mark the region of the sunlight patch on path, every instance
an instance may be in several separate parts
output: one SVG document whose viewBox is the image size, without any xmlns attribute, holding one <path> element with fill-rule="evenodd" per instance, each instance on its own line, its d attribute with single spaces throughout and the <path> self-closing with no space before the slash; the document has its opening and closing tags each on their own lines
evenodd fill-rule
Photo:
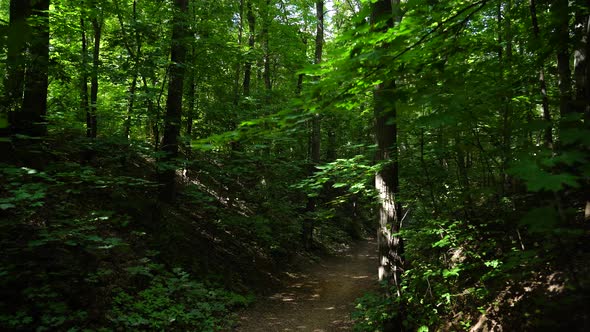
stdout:
<svg viewBox="0 0 590 332">
<path fill-rule="evenodd" d="M 241 313 L 239 323 L 235 330 L 243 332 L 256 331 L 266 332 L 297 331 L 322 332 L 349 331 L 353 328 L 350 316 L 354 304 L 354 300 L 375 287 L 377 278 L 376 271 L 377 261 L 375 243 L 371 240 L 354 245 L 339 256 L 331 258 L 310 268 L 304 273 L 286 273 L 292 280 L 284 289 L 262 300 L 254 306 Z"/>
</svg>

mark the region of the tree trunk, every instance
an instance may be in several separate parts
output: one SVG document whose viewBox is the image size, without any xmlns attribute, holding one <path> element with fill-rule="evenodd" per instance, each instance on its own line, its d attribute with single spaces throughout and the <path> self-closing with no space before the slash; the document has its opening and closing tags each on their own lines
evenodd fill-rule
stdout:
<svg viewBox="0 0 590 332">
<path fill-rule="evenodd" d="M 316 20 L 317 18 L 316 28 L 314 62 L 317 66 L 322 62 L 324 31 L 324 0 L 318 0 L 316 3 Z M 320 160 L 321 131 L 321 129 L 319 114 L 315 114 L 312 120 L 311 147 L 311 162 L 315 165 L 319 164 Z M 319 99 L 319 90 L 316 95 Z M 318 80 L 321 78 L 317 77 L 314 79 Z"/>
<path fill-rule="evenodd" d="M 504 31 L 500 32 L 504 34 L 506 47 L 505 57 L 500 57 L 500 67 L 502 70 L 502 81 L 507 82 L 508 89 L 505 93 L 502 99 L 503 106 L 502 113 L 502 122 L 501 126 L 502 130 L 502 157 L 501 172 L 502 180 L 501 191 L 502 195 L 505 195 L 511 181 L 511 179 L 507 172 L 508 165 L 511 159 L 511 145 L 512 137 L 511 118 L 513 113 L 511 100 L 513 95 L 512 90 L 512 85 L 508 82 L 512 81 L 511 72 L 512 74 L 512 26 L 511 22 L 512 18 L 512 0 L 508 0 L 505 5 L 505 10 L 503 26 L 504 26 Z"/>
<path fill-rule="evenodd" d="M 310 166 L 309 173 L 312 174 L 315 170 L 315 166 L 319 164 L 321 157 L 320 153 L 321 141 L 321 131 L 319 114 L 314 114 L 311 123 L 311 133 L 309 142 L 310 158 Z M 324 0 L 316 0 L 316 28 L 314 62 L 317 66 L 321 63 L 322 59 L 324 32 Z M 304 220 L 303 229 L 303 236 L 304 246 L 309 249 L 312 246 L 313 242 L 314 219 L 312 214 L 314 213 L 317 207 L 317 197 L 308 197 L 306 210 L 310 215 Z M 317 91 L 315 96 L 319 101 L 319 91 Z M 315 77 L 315 80 L 319 80 L 319 77 Z"/>
<path fill-rule="evenodd" d="M 138 80 L 140 67 L 141 55 L 141 35 L 138 29 L 136 29 L 135 34 L 135 38 L 136 48 L 135 53 L 131 52 L 131 49 L 128 45 L 128 51 L 130 56 L 134 58 L 133 70 L 133 75 L 132 82 L 129 88 L 128 104 L 127 117 L 125 123 L 125 136 L 128 140 L 130 138 L 132 117 Z M 133 5 L 133 21 L 137 23 L 137 0 L 134 0 Z M 124 26 L 122 20 L 120 20 L 122 30 Z"/>
<path fill-rule="evenodd" d="M 590 55 L 590 15 L 585 15 L 580 13 L 576 15 L 576 32 L 577 44 L 574 53 L 574 74 L 576 91 L 575 106 L 575 111 L 579 113 L 584 120 L 586 130 L 590 130 L 590 66 L 587 59 Z M 584 180 L 581 188 L 582 202 L 584 202 L 584 220 L 590 220 L 590 180 Z M 586 1 L 586 9 L 588 9 L 588 4 Z"/>
<path fill-rule="evenodd" d="M 377 173 L 375 177 L 375 186 L 379 196 L 380 202 L 378 237 L 379 271 L 379 280 L 387 282 L 395 291 L 397 296 L 401 297 L 401 276 L 404 266 L 404 241 L 398 234 L 401 227 L 401 205 L 397 199 L 399 192 L 399 169 L 397 135 L 397 118 L 394 91 L 396 86 L 394 79 L 386 78 L 375 87 L 374 94 L 375 135 L 377 145 L 376 160 L 383 162 L 383 166 Z M 377 31 L 385 31 L 401 21 L 400 0 L 378 0 L 372 7 L 371 23 L 374 29 L 376 24 L 387 23 Z M 400 303 L 400 310 L 394 318 L 385 323 L 384 331 L 403 331 L 404 310 Z"/>
<path fill-rule="evenodd" d="M 25 58 L 24 53 L 26 49 L 26 43 L 30 36 L 30 28 L 27 21 L 31 11 L 30 5 L 30 1 L 16 0 L 10 0 L 10 15 L 7 36 L 7 48 L 6 69 L 4 77 L 4 92 L 3 101 L 0 106 L 0 120 L 3 136 L 9 135 L 9 118 L 15 115 L 22 108 L 25 74 Z"/>
<path fill-rule="evenodd" d="M 567 116 L 571 111 L 572 90 L 571 85 L 571 71 L 569 63 L 570 58 L 569 45 L 569 9 L 568 0 L 558 0 L 551 6 L 551 10 L 557 25 L 555 28 L 555 35 L 554 37 L 557 42 L 557 60 L 559 84 L 560 96 L 560 116 L 563 118 Z"/>
<path fill-rule="evenodd" d="M 189 140 L 187 147 L 188 151 L 190 151 L 190 140 L 192 135 L 194 118 L 196 111 L 196 99 L 197 99 L 195 95 L 196 91 L 196 81 L 195 77 L 197 73 L 192 68 L 190 71 L 190 75 L 188 79 L 188 89 L 187 94 L 188 106 L 187 110 L 186 131 L 186 135 Z M 193 45 L 191 52 L 191 57 L 196 60 L 196 51 Z"/>
<path fill-rule="evenodd" d="M 590 67 L 588 63 L 588 58 L 590 55 L 590 15 L 576 14 L 576 39 L 577 43 L 574 53 L 574 73 L 576 93 L 575 111 L 583 115 L 590 113 L 590 80 L 589 82 Z"/>
<path fill-rule="evenodd" d="M 86 136 L 91 139 L 92 135 L 91 128 L 92 128 L 91 115 L 89 107 L 88 79 L 88 59 L 87 38 L 85 30 L 86 26 L 84 18 L 84 13 L 83 8 L 80 17 L 81 39 L 82 46 L 81 49 L 81 64 L 80 87 L 80 108 L 83 113 L 86 117 Z"/>
<path fill-rule="evenodd" d="M 93 64 L 91 74 L 90 101 L 90 117 L 90 138 L 97 138 L 97 107 L 98 85 L 99 55 L 100 57 L 100 44 L 102 32 L 102 19 L 95 16 L 92 20 L 93 31 L 94 35 L 93 56 Z"/>
<path fill-rule="evenodd" d="M 317 21 L 316 25 L 315 48 L 315 57 L 314 62 L 317 66 L 322 62 L 324 31 L 324 0 L 318 0 L 316 3 L 316 17 Z M 321 129 L 319 115 L 316 114 L 312 121 L 311 155 L 311 159 L 312 163 L 317 164 L 320 162 Z M 318 80 L 321 78 L 317 77 L 314 79 Z M 319 91 L 316 96 L 319 98 Z"/>
<path fill-rule="evenodd" d="M 551 114 L 549 108 L 549 104 L 547 94 L 547 88 L 545 79 L 544 66 L 544 59 L 538 59 L 539 64 L 539 82 L 542 99 L 543 119 L 546 123 L 546 127 L 544 131 L 543 140 L 545 146 L 551 149 L 553 148 L 552 121 L 551 118 Z M 539 29 L 537 16 L 536 11 L 536 4 L 535 0 L 530 0 L 529 4 L 530 8 L 531 18 L 533 27 L 534 37 L 537 43 L 541 42 L 540 41 L 539 36 Z"/>
<path fill-rule="evenodd" d="M 252 0 L 247 0 L 247 18 L 249 30 L 249 38 L 248 43 L 250 53 L 254 49 L 255 41 L 255 18 L 254 13 L 252 7 Z M 250 85 L 251 79 L 252 61 L 248 58 L 245 63 L 244 68 L 243 95 L 246 97 L 250 96 Z M 249 53 L 248 57 L 252 56 Z"/>
<path fill-rule="evenodd" d="M 161 149 L 166 155 L 159 161 L 167 164 L 164 170 L 160 170 L 159 175 L 159 181 L 161 185 L 160 196 L 161 201 L 172 202 L 175 197 L 175 168 L 171 165 L 178 156 L 178 149 L 182 111 L 182 103 L 184 76 L 185 70 L 183 65 L 185 61 L 186 53 L 186 48 L 184 39 L 187 34 L 185 24 L 184 24 L 188 10 L 188 0 L 174 0 L 175 10 L 171 46 L 171 63 L 169 69 L 170 76 L 168 88 L 168 93 L 166 105 L 166 112 L 164 120 L 164 135 Z"/>
<path fill-rule="evenodd" d="M 35 18 L 32 29 L 29 51 L 32 60 L 27 69 L 25 77 L 24 94 L 21 122 L 21 133 L 32 136 L 45 136 L 47 129 L 45 119 L 47 108 L 48 76 L 49 54 L 49 0 L 39 0 L 32 3 L 31 10 L 31 16 Z"/>
<path fill-rule="evenodd" d="M 266 0 L 264 10 L 264 14 L 262 31 L 262 35 L 264 59 L 264 70 L 263 75 L 265 86 L 266 91 L 266 95 L 267 101 L 270 97 L 270 94 L 272 89 L 270 67 L 270 60 L 269 37 L 269 27 L 271 23 L 272 19 L 270 12 L 270 0 Z"/>
<path fill-rule="evenodd" d="M 241 61 L 242 61 L 241 57 L 238 57 L 238 61 L 236 61 L 235 75 L 234 84 L 234 97 L 233 104 L 236 108 L 239 104 L 240 97 L 239 88 L 239 83 L 241 75 Z M 241 50 L 242 45 L 243 33 L 243 18 L 244 4 L 244 0 L 240 0 L 239 7 L 239 12 L 238 35 L 238 39 L 237 41 L 239 50 Z"/>
<path fill-rule="evenodd" d="M 147 110 L 149 126 L 149 129 L 153 138 L 154 150 L 157 151 L 159 150 L 159 137 L 160 139 L 158 122 L 160 117 L 158 116 L 159 112 L 154 111 L 154 104 L 152 98 L 145 98 L 145 105 Z M 149 96 L 149 89 L 146 78 L 142 76 L 143 85 L 144 93 Z"/>
</svg>

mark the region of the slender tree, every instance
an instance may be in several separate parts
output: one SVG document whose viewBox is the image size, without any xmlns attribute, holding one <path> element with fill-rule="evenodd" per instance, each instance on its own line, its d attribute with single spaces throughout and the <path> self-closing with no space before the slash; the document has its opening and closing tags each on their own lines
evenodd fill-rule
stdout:
<svg viewBox="0 0 590 332">
<path fill-rule="evenodd" d="M 4 90 L 3 101 L 0 107 L 2 107 L 0 118 L 3 118 L 7 125 L 9 114 L 11 112 L 19 111 L 22 106 L 22 99 L 24 90 L 25 68 L 24 53 L 26 49 L 26 42 L 30 37 L 30 31 L 27 19 L 30 15 L 31 10 L 29 1 L 15 0 L 10 0 L 10 18 L 7 34 L 8 39 L 7 46 L 6 70 L 4 76 Z"/>
<path fill-rule="evenodd" d="M 178 157 L 180 132 L 182 113 L 182 102 L 185 71 L 184 66 L 187 50 L 186 42 L 187 30 L 186 20 L 188 13 L 188 0 L 174 0 L 175 8 L 172 33 L 171 50 L 171 63 L 169 67 L 169 75 L 168 94 L 166 104 L 166 113 L 164 119 L 164 132 L 161 150 L 166 154 L 160 161 L 168 164 L 159 174 L 159 181 L 162 187 L 160 191 L 160 199 L 166 202 L 172 202 L 175 197 L 175 168 L 170 165 Z"/>
<path fill-rule="evenodd" d="M 252 0 L 246 0 L 246 15 L 249 29 L 248 46 L 249 51 L 252 52 L 254 48 L 255 42 L 255 36 L 256 18 L 253 9 Z M 243 94 L 246 97 L 250 96 L 252 63 L 251 55 L 249 54 L 244 66 Z"/>
<path fill-rule="evenodd" d="M 538 60 L 539 72 L 539 82 L 542 99 L 543 118 L 546 123 L 546 127 L 544 131 L 543 139 L 544 145 L 550 148 L 553 148 L 553 137 L 552 130 L 551 115 L 549 107 L 549 103 L 547 95 L 547 86 L 545 78 L 544 65 L 544 59 L 540 58 L 540 56 L 537 56 Z M 539 28 L 537 15 L 536 2 L 535 0 L 530 0 L 529 5 L 530 12 L 533 29 L 534 38 L 537 44 L 540 43 L 539 34 L 540 31 Z"/>
<path fill-rule="evenodd" d="M 97 113 L 98 91 L 99 86 L 98 76 L 100 60 L 100 46 L 102 34 L 103 18 L 97 3 L 96 4 L 92 18 L 93 38 L 93 57 L 92 68 L 90 78 L 91 82 L 90 91 L 90 107 L 89 105 L 90 115 L 89 117 L 90 121 L 88 124 L 90 129 L 89 137 L 96 138 L 97 134 Z"/>
<path fill-rule="evenodd" d="M 47 130 L 45 117 L 47 110 L 48 77 L 49 55 L 49 0 L 39 0 L 31 2 L 31 34 L 29 47 L 30 61 L 27 66 L 24 84 L 24 98 L 18 126 L 20 132 L 33 136 L 41 136 L 45 135 Z"/>
<path fill-rule="evenodd" d="M 272 20 L 271 11 L 271 4 L 270 0 L 266 0 L 264 4 L 262 32 L 262 45 L 264 56 L 264 68 L 263 75 L 265 86 L 266 91 L 266 95 L 267 101 L 270 97 L 270 93 L 272 89 L 270 61 L 269 34 L 269 28 L 271 24 Z"/>
<path fill-rule="evenodd" d="M 313 174 L 316 166 L 320 164 L 321 158 L 321 124 L 319 114 L 313 114 L 313 117 L 311 121 L 311 131 L 309 141 L 310 165 L 310 170 L 309 172 Z M 324 37 L 324 0 L 318 0 L 315 2 L 316 8 L 316 30 L 315 41 L 314 64 L 319 65 L 322 61 Z M 313 242 L 313 231 L 314 227 L 313 218 L 310 216 L 304 220 L 302 235 L 303 235 L 304 247 L 309 248 Z M 316 209 L 317 201 L 317 197 L 309 197 L 307 203 L 306 209 L 308 214 L 312 214 Z M 315 98 L 319 101 L 320 97 L 320 93 L 317 89 L 315 92 Z M 319 81 L 321 77 L 317 76 L 313 79 Z"/>
<path fill-rule="evenodd" d="M 556 42 L 557 48 L 557 65 L 559 82 L 560 98 L 560 116 L 565 117 L 571 112 L 572 90 L 572 81 L 571 77 L 570 58 L 569 44 L 570 40 L 569 33 L 569 5 L 568 0 L 556 0 L 551 6 L 551 11 L 555 24 L 555 31 L 553 37 Z"/>
<path fill-rule="evenodd" d="M 384 76 L 383 82 L 375 85 L 374 97 L 375 136 L 377 145 L 376 160 L 384 164 L 375 176 L 375 185 L 380 201 L 378 237 L 379 271 L 379 280 L 384 281 L 394 288 L 397 296 L 401 296 L 401 276 L 404 266 L 404 245 L 403 240 L 399 234 L 402 216 L 401 205 L 397 198 L 399 191 L 399 178 L 397 114 L 395 96 L 396 84 L 390 73 Z M 374 3 L 372 8 L 371 23 L 374 30 L 384 32 L 391 28 L 397 23 L 401 21 L 400 0 L 379 0 Z M 387 322 L 385 329 L 391 331 L 402 331 L 403 310 L 399 311 L 393 321 Z M 390 46 L 386 44 L 381 47 L 386 49 Z"/>
<path fill-rule="evenodd" d="M 87 42 L 85 17 L 84 8 L 81 8 L 80 22 L 81 34 L 81 59 L 80 82 L 80 107 L 81 111 L 85 114 L 86 118 L 86 136 L 91 139 L 92 135 L 92 119 L 89 106 L 88 79 L 88 51 Z"/>
</svg>

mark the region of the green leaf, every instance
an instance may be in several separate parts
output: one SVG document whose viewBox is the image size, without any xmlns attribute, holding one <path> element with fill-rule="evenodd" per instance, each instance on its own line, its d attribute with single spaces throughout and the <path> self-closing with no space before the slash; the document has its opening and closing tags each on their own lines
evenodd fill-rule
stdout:
<svg viewBox="0 0 590 332">
<path fill-rule="evenodd" d="M 509 168 L 508 173 L 516 176 L 524 180 L 529 191 L 536 192 L 544 190 L 558 192 L 566 187 L 564 186 L 579 187 L 578 181 L 578 177 L 572 174 L 566 173 L 553 174 L 541 168 L 537 162 L 531 158 L 525 158 L 515 163 Z M 572 153 L 571 159 L 566 157 L 566 160 L 576 159 Z M 544 161 L 544 163 L 551 163 L 548 161 Z"/>
<path fill-rule="evenodd" d="M 10 203 L 4 203 L 0 204 L 0 209 L 5 210 L 12 208 L 15 208 L 15 205 Z"/>
<path fill-rule="evenodd" d="M 460 266 L 458 266 L 451 269 L 444 269 L 442 273 L 443 277 L 446 278 L 453 277 L 457 277 L 459 276 L 459 272 L 462 270 Z"/>
</svg>

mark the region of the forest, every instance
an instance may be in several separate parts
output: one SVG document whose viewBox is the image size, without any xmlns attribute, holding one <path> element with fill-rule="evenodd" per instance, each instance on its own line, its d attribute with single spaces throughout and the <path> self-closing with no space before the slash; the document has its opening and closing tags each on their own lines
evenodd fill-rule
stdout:
<svg viewBox="0 0 590 332">
<path fill-rule="evenodd" d="M 0 0 L 0 331 L 590 331 L 590 12 L 590 1 L 578 0 Z"/>
</svg>

